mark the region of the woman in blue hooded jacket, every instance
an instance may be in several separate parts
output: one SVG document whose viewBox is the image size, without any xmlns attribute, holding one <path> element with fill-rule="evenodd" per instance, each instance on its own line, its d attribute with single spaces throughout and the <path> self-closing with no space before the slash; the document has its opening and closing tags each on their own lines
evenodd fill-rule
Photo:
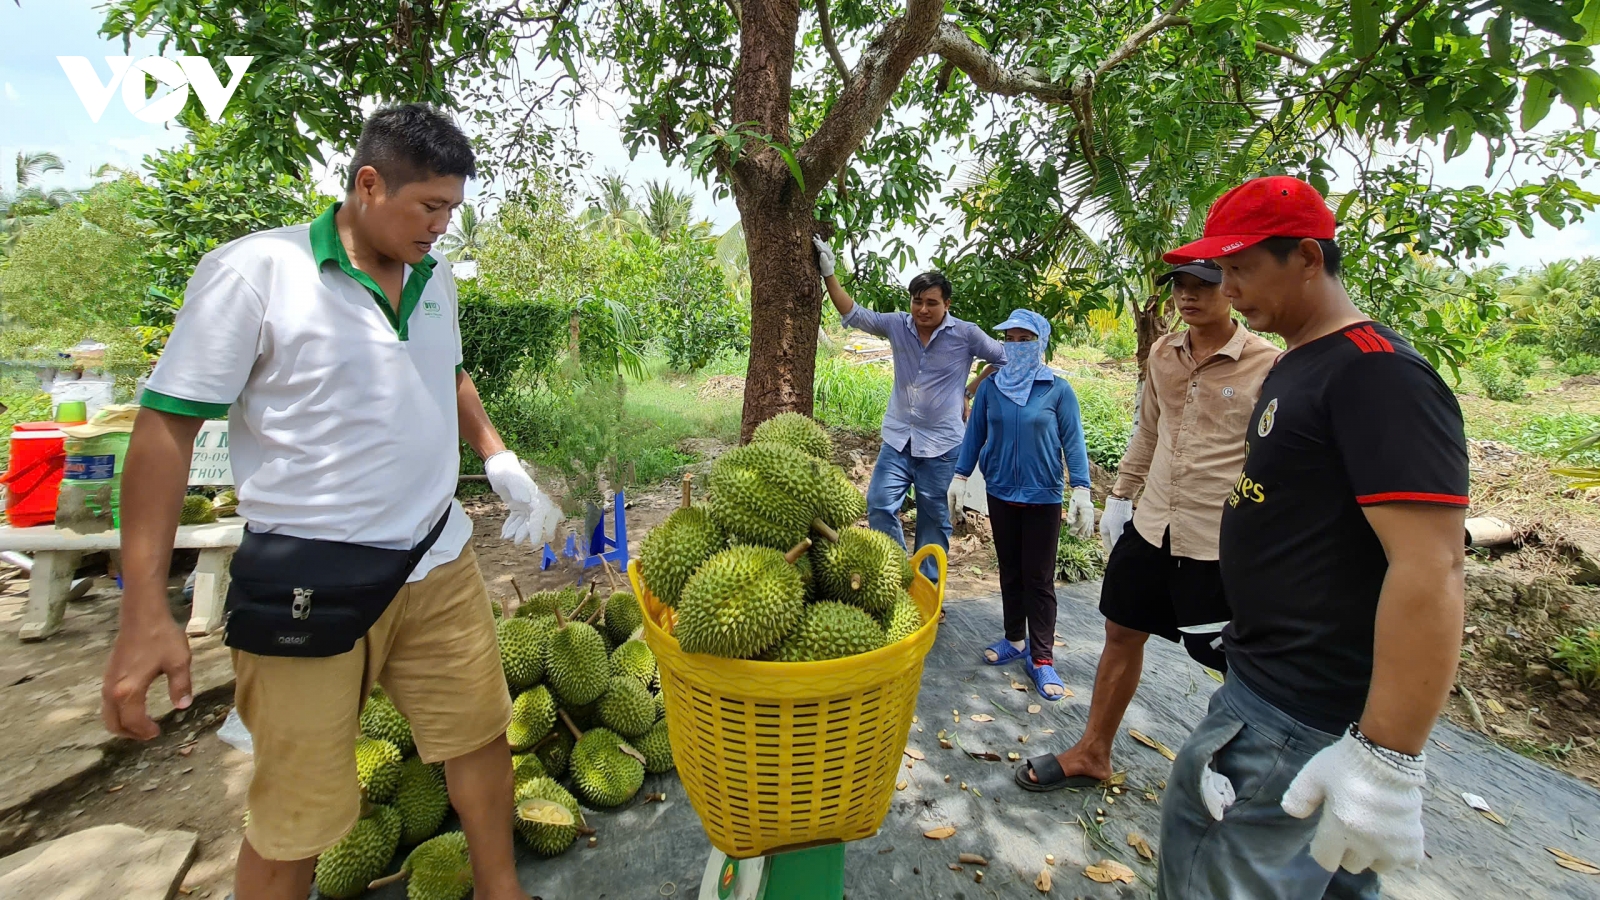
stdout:
<svg viewBox="0 0 1600 900">
<path fill-rule="evenodd" d="M 958 495 L 976 466 L 982 466 L 998 562 L 1004 614 L 1004 637 L 983 651 L 986 663 L 997 666 L 1020 658 L 1027 660 L 1029 672 L 1041 696 L 1054 702 L 1064 696 L 1065 687 L 1052 666 L 1057 608 L 1054 584 L 1057 547 L 1064 517 L 1073 535 L 1088 539 L 1095 523 L 1089 488 L 1089 466 L 1077 397 L 1065 379 L 1056 377 L 1042 356 L 1051 331 L 1047 319 L 1031 310 L 1018 309 L 994 330 L 1003 332 L 1007 363 L 978 387 L 957 464 L 952 493 Z M 1063 501 L 1067 479 L 1073 489 L 1064 514 Z"/>
</svg>

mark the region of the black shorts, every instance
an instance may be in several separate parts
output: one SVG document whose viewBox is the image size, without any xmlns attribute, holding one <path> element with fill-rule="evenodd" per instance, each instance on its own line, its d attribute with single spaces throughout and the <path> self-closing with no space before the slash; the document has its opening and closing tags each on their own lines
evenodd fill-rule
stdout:
<svg viewBox="0 0 1600 900">
<path fill-rule="evenodd" d="M 1171 555 L 1169 531 L 1158 548 L 1143 538 L 1130 520 L 1108 559 L 1102 585 L 1099 609 L 1108 620 L 1127 628 L 1183 643 L 1192 657 L 1203 665 L 1226 672 L 1226 663 L 1221 647 L 1221 631 L 1231 617 L 1217 560 L 1196 560 Z"/>
</svg>

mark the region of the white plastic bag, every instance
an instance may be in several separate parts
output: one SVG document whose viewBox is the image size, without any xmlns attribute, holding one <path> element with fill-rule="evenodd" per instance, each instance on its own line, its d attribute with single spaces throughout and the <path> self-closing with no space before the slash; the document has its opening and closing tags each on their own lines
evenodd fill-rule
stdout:
<svg viewBox="0 0 1600 900">
<path fill-rule="evenodd" d="M 239 716 L 236 708 L 230 710 L 224 722 L 217 732 L 218 739 L 244 753 L 253 755 L 253 738 Z"/>
</svg>

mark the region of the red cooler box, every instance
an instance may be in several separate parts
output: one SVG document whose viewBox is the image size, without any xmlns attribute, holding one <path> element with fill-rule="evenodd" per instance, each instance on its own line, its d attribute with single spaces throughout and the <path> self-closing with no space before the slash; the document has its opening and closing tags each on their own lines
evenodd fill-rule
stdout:
<svg viewBox="0 0 1600 900">
<path fill-rule="evenodd" d="M 6 486 L 6 518 L 12 527 L 26 527 L 50 524 L 55 520 L 59 488 L 64 472 L 65 455 L 64 448 L 65 435 L 57 422 L 29 422 L 14 424 L 10 446 L 10 468 L 0 479 Z"/>
</svg>

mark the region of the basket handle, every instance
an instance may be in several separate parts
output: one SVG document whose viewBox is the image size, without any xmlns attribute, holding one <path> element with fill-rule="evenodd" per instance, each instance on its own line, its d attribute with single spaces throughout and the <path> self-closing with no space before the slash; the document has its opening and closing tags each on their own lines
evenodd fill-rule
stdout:
<svg viewBox="0 0 1600 900">
<path fill-rule="evenodd" d="M 938 576 L 938 582 L 941 586 L 945 584 L 947 571 L 947 557 L 944 549 L 936 544 L 927 544 L 918 550 L 910 559 L 910 564 L 915 572 L 920 576 L 920 564 L 931 555 L 935 557 Z"/>
</svg>

